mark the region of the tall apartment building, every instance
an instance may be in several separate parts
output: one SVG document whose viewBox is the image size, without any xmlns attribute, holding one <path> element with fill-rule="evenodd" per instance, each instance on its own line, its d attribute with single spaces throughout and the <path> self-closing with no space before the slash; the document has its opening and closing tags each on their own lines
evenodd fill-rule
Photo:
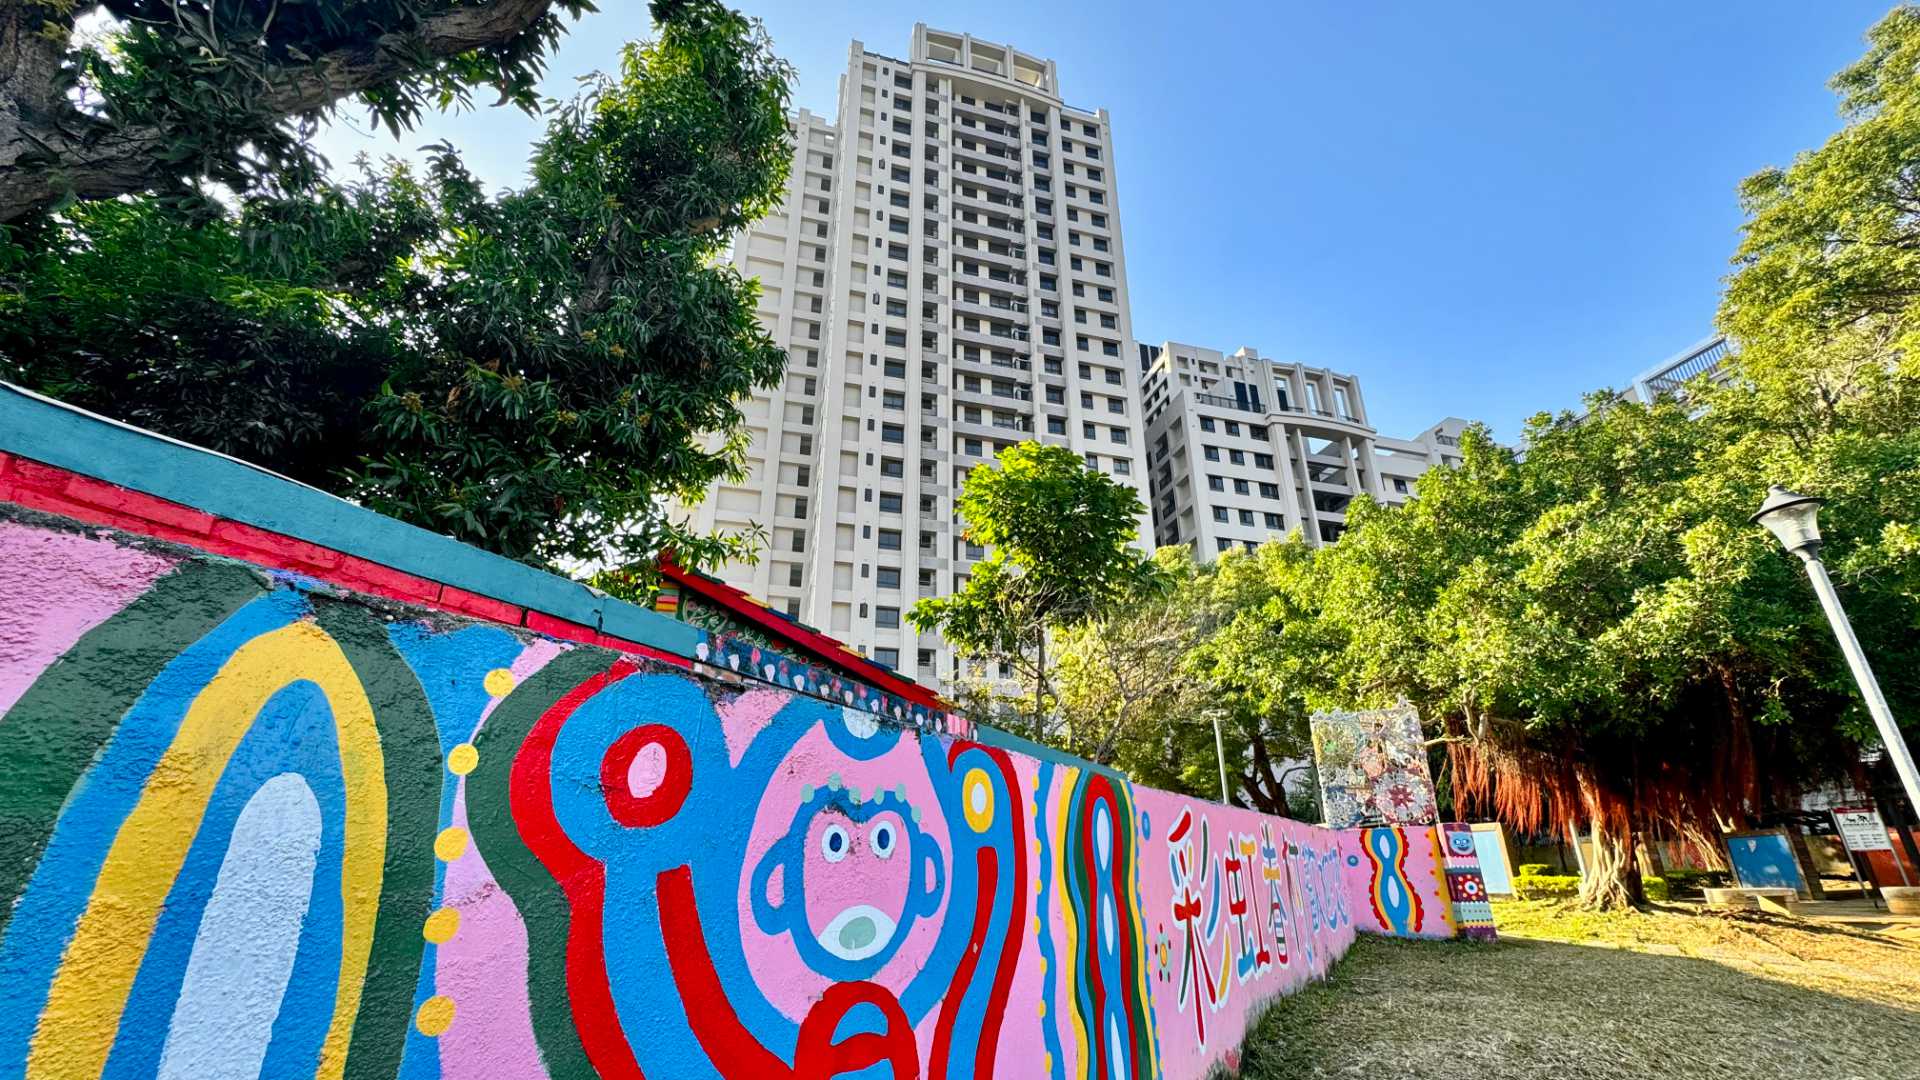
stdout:
<svg viewBox="0 0 1920 1080">
<path fill-rule="evenodd" d="M 1249 548 L 1297 530 L 1313 545 L 1334 541 L 1344 529 L 1349 502 L 1361 493 L 1394 505 L 1411 497 L 1418 477 L 1430 467 L 1459 465 L 1458 440 L 1468 421 L 1450 417 L 1412 439 L 1382 438 L 1369 423 L 1358 380 L 1352 375 L 1264 358 L 1244 347 L 1231 354 L 1179 342 L 1140 348 L 1154 535 L 1158 545 L 1187 544 L 1204 560 L 1238 545 Z"/>
<path fill-rule="evenodd" d="M 750 478 L 720 487 L 690 513 L 696 526 L 738 529 L 753 522 L 769 530 L 770 543 L 758 566 L 727 566 L 722 578 L 918 679 L 950 681 L 955 661 L 938 637 L 919 635 L 901 617 L 916 600 L 956 589 L 985 552 L 962 539 L 953 504 L 968 471 L 1025 438 L 1067 447 L 1104 472 L 1145 490 L 1143 442 L 1109 115 L 1064 103 L 1053 63 L 1008 47 L 918 25 L 904 60 L 851 46 L 834 124 L 803 111 L 793 117 L 795 161 L 784 205 L 737 239 L 733 263 L 761 283 L 760 318 L 791 355 L 785 383 L 749 405 Z"/>
</svg>

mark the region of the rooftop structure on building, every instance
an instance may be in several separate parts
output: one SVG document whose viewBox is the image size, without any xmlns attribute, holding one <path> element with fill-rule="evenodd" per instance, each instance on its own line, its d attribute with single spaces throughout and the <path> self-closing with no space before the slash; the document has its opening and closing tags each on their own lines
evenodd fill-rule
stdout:
<svg viewBox="0 0 1920 1080">
<path fill-rule="evenodd" d="M 1700 341 L 1665 360 L 1637 376 L 1623 396 L 1648 404 L 1660 397 L 1680 392 L 1693 378 L 1705 375 L 1718 379 L 1725 378 L 1727 359 L 1735 352 L 1730 341 L 1724 334 L 1716 334 Z"/>
<path fill-rule="evenodd" d="M 919 634 L 902 617 L 917 599 L 953 592 L 986 551 L 963 540 L 953 504 L 968 471 L 1026 438 L 1070 448 L 1095 468 L 1144 490 L 1143 443 L 1110 119 L 1106 111 L 1067 104 L 1054 63 L 1014 47 L 918 25 L 905 58 L 851 46 L 834 119 L 799 110 L 792 118 L 795 159 L 782 207 L 737 237 L 732 262 L 762 286 L 758 316 L 790 356 L 783 385 L 756 395 L 748 408 L 748 477 L 741 484 L 723 483 L 687 512 L 696 526 L 729 530 L 764 527 L 770 542 L 758 563 L 723 567 L 721 579 L 843 640 L 872 660 L 939 684 L 955 678 L 955 658 L 938 636 Z"/>
<path fill-rule="evenodd" d="M 1331 543 L 1342 534 L 1351 500 L 1363 494 L 1385 504 L 1400 504 L 1414 495 L 1420 476 L 1432 467 L 1460 464 L 1459 438 L 1470 422 L 1452 416 L 1409 439 L 1382 437 L 1369 422 L 1358 379 L 1352 375 L 1263 357 L 1245 346 L 1231 354 L 1175 341 L 1138 350 L 1145 369 L 1144 406 L 1154 535 L 1158 545 L 1187 544 L 1204 560 L 1235 547 L 1250 548 L 1297 531 L 1311 544 Z"/>
</svg>

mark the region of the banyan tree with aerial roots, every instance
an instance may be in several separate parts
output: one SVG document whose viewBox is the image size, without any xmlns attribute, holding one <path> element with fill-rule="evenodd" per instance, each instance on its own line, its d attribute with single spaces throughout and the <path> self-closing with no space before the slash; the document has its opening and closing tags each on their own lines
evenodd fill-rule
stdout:
<svg viewBox="0 0 1920 1080">
<path fill-rule="evenodd" d="M 1823 732 L 1811 725 L 1755 724 L 1747 714 L 1703 701 L 1697 712 L 1677 713 L 1639 732 L 1537 731 L 1520 722 L 1486 719 L 1472 733 L 1457 716 L 1447 723 L 1445 774 L 1458 816 L 1496 819 L 1521 832 L 1577 838 L 1589 851 L 1579 901 L 1590 908 L 1613 908 L 1644 902 L 1641 866 L 1663 869 L 1655 840 L 1672 841 L 1704 855 L 1718 848 L 1721 833 L 1796 807 L 1801 793 L 1825 780 L 1862 781 L 1858 746 L 1829 725 Z M 1819 768 L 1820 762 L 1854 764 Z"/>
</svg>

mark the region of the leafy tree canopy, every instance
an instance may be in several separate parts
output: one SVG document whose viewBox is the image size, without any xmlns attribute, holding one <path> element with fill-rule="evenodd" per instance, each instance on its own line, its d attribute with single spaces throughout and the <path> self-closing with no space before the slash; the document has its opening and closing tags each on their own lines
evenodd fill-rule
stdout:
<svg viewBox="0 0 1920 1080">
<path fill-rule="evenodd" d="M 0 174 L 0 226 L 76 199 L 97 199 L 157 190 L 179 198 L 209 180 L 242 191 L 298 187 L 317 178 L 321 166 L 309 140 L 318 123 L 351 97 L 394 132 L 412 125 L 423 109 L 465 104 L 476 87 L 496 92 L 500 101 L 533 110 L 541 67 L 563 31 L 562 17 L 593 9 L 585 0 L 325 0 L 321 2 L 219 3 L 214 0 L 124 0 L 15 3 L 0 4 Z M 86 24 L 102 20 L 113 29 L 102 36 L 84 33 Z"/>
<path fill-rule="evenodd" d="M 1144 553 L 1134 547 L 1143 507 L 1134 489 L 1090 468 L 1069 449 L 1028 441 L 1000 452 L 994 465 L 972 469 L 955 506 L 966 522 L 965 538 L 993 549 L 973 570 L 965 587 L 949 595 L 919 600 L 907 617 L 922 632 L 940 632 L 964 657 L 1009 665 L 1034 687 L 1033 710 L 1025 719 L 1030 734 L 1047 736 L 1049 679 L 1046 642 L 1050 631 L 1076 627 L 1102 615 L 1152 579 L 1152 568 Z"/>
<path fill-rule="evenodd" d="M 664 499 L 698 500 L 715 480 L 739 475 L 746 443 L 739 402 L 779 378 L 786 358 L 753 317 L 756 288 L 719 258 L 727 236 L 774 205 L 785 184 L 790 150 L 784 115 L 791 75 L 757 25 L 712 1 L 657 4 L 658 40 L 626 47 L 618 75 L 591 78 L 583 95 L 553 112 L 525 188 L 489 196 L 444 146 L 420 173 L 403 164 L 362 165 L 354 181 L 281 197 L 255 197 L 206 221 L 185 221 L 157 198 L 75 205 L 25 242 L 0 250 L 0 373 L 95 410 L 237 455 L 437 531 L 536 564 L 643 558 L 671 546 L 689 566 L 751 554 L 751 537 L 700 535 L 664 517 Z"/>
</svg>

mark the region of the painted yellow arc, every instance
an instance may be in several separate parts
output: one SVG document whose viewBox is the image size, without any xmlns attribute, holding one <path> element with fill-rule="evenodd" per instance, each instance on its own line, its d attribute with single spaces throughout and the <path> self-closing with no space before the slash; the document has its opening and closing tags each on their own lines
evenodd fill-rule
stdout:
<svg viewBox="0 0 1920 1080">
<path fill-rule="evenodd" d="M 371 947 L 385 854 L 387 793 L 374 713 L 358 677 L 336 643 L 319 627 L 302 621 L 262 635 L 237 649 L 191 704 L 175 739 L 159 760 L 140 799 L 119 828 L 52 987 L 28 1057 L 27 1080 L 93 1080 L 103 1071 L 134 979 L 167 894 L 179 872 L 210 797 L 233 752 L 265 702 L 293 682 L 310 681 L 326 695 L 335 720 L 347 804 L 341 886 L 343 907 L 340 972 L 334 1010 L 316 1076 L 328 1080 L 341 1077 Z"/>
</svg>

